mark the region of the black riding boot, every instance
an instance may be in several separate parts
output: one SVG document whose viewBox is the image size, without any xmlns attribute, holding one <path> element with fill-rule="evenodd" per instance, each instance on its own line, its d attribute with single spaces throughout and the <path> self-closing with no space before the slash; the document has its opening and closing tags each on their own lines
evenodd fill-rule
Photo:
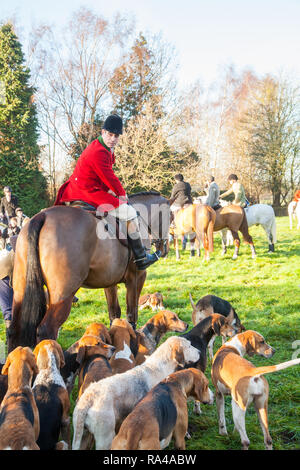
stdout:
<svg viewBox="0 0 300 470">
<path fill-rule="evenodd" d="M 132 250 L 135 260 L 136 265 L 138 270 L 144 270 L 154 263 L 160 258 L 161 254 L 160 250 L 158 250 L 152 254 L 147 254 L 144 246 L 143 246 L 141 238 L 138 235 L 138 238 L 131 238 L 130 234 L 128 234 L 128 241 L 129 245 Z M 136 236 L 136 233 L 133 234 Z"/>
</svg>

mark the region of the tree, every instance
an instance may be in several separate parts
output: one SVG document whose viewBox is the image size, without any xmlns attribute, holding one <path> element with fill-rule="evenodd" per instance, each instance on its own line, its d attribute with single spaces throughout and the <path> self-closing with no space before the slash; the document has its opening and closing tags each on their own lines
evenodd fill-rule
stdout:
<svg viewBox="0 0 300 470">
<path fill-rule="evenodd" d="M 157 120 L 161 115 L 165 104 L 168 99 L 174 92 L 175 83 L 172 77 L 171 66 L 173 59 L 173 52 L 169 45 L 163 41 L 159 35 L 147 40 L 146 36 L 140 32 L 131 49 L 127 58 L 125 57 L 120 67 L 116 68 L 115 72 L 109 84 L 109 88 L 113 103 L 114 110 L 123 118 L 125 125 L 129 120 L 145 110 L 147 103 L 151 101 Z"/>
<path fill-rule="evenodd" d="M 109 100 L 109 83 L 116 67 L 120 65 L 123 54 L 123 47 L 131 33 L 131 22 L 118 14 L 110 21 L 86 8 L 82 7 L 72 15 L 71 19 L 60 33 L 49 26 L 37 29 L 34 44 L 37 59 L 39 64 L 34 66 L 39 72 L 39 82 L 38 105 L 41 116 L 41 129 L 51 140 L 55 139 L 57 143 L 65 153 L 69 153 L 76 145 L 80 154 L 93 139 L 97 125 L 97 117 Z M 82 135 L 83 126 L 85 135 L 84 140 Z"/>
<path fill-rule="evenodd" d="M 167 143 L 168 131 L 165 120 L 157 120 L 150 101 L 148 102 L 143 113 L 139 114 L 136 118 L 131 118 L 127 125 L 126 132 L 121 136 L 119 144 L 116 150 L 116 171 L 128 193 L 144 190 L 158 190 L 165 194 L 169 193 L 173 180 L 174 174 L 179 171 L 182 162 L 180 156 L 171 150 Z"/>
<path fill-rule="evenodd" d="M 2 187 L 8 185 L 12 187 L 13 191 L 19 198 L 20 204 L 27 215 L 32 215 L 47 205 L 46 189 L 46 181 L 39 168 L 38 125 L 36 107 L 34 101 L 34 90 L 30 85 L 30 71 L 24 64 L 24 57 L 21 45 L 14 32 L 12 24 L 8 23 L 0 27 L 0 81 L 2 85 L 2 99 L 0 105 L 0 180 Z"/>
<path fill-rule="evenodd" d="M 258 87 L 252 91 L 250 107 L 244 116 L 244 124 L 248 134 L 247 141 L 248 150 L 257 172 L 264 176 L 267 186 L 271 190 L 273 198 L 273 205 L 279 206 L 295 183 L 295 177 L 299 169 L 299 109 L 298 90 L 292 87 L 285 81 L 268 76 L 260 82 Z"/>
</svg>

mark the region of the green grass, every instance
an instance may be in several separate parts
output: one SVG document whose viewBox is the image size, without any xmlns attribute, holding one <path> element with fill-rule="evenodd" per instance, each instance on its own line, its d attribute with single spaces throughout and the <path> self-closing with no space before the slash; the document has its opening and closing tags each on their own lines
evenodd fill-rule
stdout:
<svg viewBox="0 0 300 470">
<path fill-rule="evenodd" d="M 300 231 L 290 230 L 287 217 L 277 218 L 277 241 L 275 254 L 267 254 L 268 243 L 261 227 L 251 227 L 250 231 L 253 237 L 258 257 L 253 261 L 249 246 L 241 243 L 240 256 L 236 261 L 232 261 L 233 248 L 229 247 L 228 254 L 222 257 L 219 234 L 215 234 L 215 249 L 210 262 L 203 262 L 201 258 L 190 258 L 188 251 L 184 252 L 180 261 L 176 261 L 174 250 L 171 248 L 168 258 L 160 261 L 154 266 L 148 269 L 148 274 L 142 293 L 161 291 L 164 297 L 166 308 L 179 314 L 180 318 L 191 324 L 191 308 L 189 300 L 189 291 L 195 301 L 207 294 L 213 294 L 226 299 L 232 303 L 245 327 L 260 332 L 276 351 L 275 355 L 270 360 L 256 356 L 250 359 L 257 366 L 278 363 L 289 360 L 295 352 L 292 343 L 299 339 L 298 349 L 300 357 Z M 266 376 L 270 386 L 269 401 L 269 427 L 274 449 L 300 449 L 300 367 L 297 366 Z M 226 397 L 226 414 L 228 437 L 218 435 L 218 426 L 216 405 L 201 405 L 202 416 L 193 415 L 192 404 L 189 404 L 189 420 L 192 438 L 186 441 L 187 449 L 201 449 L 212 450 L 241 449 L 239 434 L 233 431 L 230 397 Z M 87 325 L 94 321 L 100 321 L 109 326 L 107 308 L 104 291 L 80 289 L 78 306 L 72 308 L 71 314 L 61 330 L 58 340 L 64 349 L 68 347 L 82 335 Z M 264 449 L 263 436 L 252 404 L 248 409 L 246 417 L 246 426 L 251 449 Z M 125 285 L 119 285 L 119 298 L 123 317 L 126 311 L 125 296 Z M 139 313 L 138 327 L 142 326 L 152 315 L 151 310 L 144 310 Z M 211 363 L 208 359 L 206 373 L 212 389 L 210 370 Z M 76 399 L 77 387 L 72 393 L 72 409 Z M 4 326 L 0 324 L 0 334 L 4 340 Z M 218 337 L 214 349 L 221 345 L 221 341 Z"/>
</svg>

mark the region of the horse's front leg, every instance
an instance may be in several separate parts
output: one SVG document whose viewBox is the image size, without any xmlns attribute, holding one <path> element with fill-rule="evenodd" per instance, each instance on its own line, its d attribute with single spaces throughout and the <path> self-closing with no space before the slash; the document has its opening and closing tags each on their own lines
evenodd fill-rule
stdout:
<svg viewBox="0 0 300 470">
<path fill-rule="evenodd" d="M 176 260 L 179 260 L 180 258 L 179 244 L 178 240 L 178 236 L 176 235 L 174 235 L 174 245 L 176 256 Z"/>
<path fill-rule="evenodd" d="M 115 318 L 120 318 L 121 316 L 121 310 L 118 299 L 117 289 L 117 285 L 110 287 L 104 289 L 105 294 L 108 308 L 110 325 Z"/>
<path fill-rule="evenodd" d="M 137 271 L 135 267 L 133 270 L 127 273 L 125 283 L 127 291 L 126 295 L 127 313 L 127 320 L 135 327 L 137 323 L 138 319 L 138 302 L 147 274 L 146 270 L 142 271 Z"/>
</svg>

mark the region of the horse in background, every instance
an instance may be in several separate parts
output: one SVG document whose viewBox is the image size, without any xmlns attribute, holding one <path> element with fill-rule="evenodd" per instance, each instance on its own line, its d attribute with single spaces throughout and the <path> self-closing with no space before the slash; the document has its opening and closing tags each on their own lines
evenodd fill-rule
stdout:
<svg viewBox="0 0 300 470">
<path fill-rule="evenodd" d="M 204 260 L 210 260 L 210 254 L 213 250 L 213 234 L 215 219 L 216 218 L 215 211 L 208 206 L 196 204 L 192 204 L 177 211 L 174 220 L 174 226 L 170 228 L 170 233 L 174 239 L 174 246 L 176 253 L 176 260 L 180 259 L 178 237 L 194 234 L 195 238 L 189 240 L 193 247 L 196 240 L 198 247 L 198 253 L 200 256 L 200 244 L 202 243 L 204 250 Z"/>
<path fill-rule="evenodd" d="M 275 213 L 273 207 L 269 205 L 265 204 L 254 204 L 244 209 L 246 214 L 248 226 L 249 228 L 254 225 L 261 225 L 266 233 L 269 246 L 269 254 L 275 251 L 274 245 L 277 241 L 276 230 L 276 222 Z M 233 243 L 230 239 L 231 238 L 226 229 L 222 230 L 222 242 L 223 254 L 227 253 L 226 252 L 226 246 Z"/>
<path fill-rule="evenodd" d="M 290 229 L 292 230 L 293 226 L 293 220 L 296 220 L 297 218 L 297 229 L 299 229 L 300 227 L 300 205 L 297 201 L 293 200 L 288 205 L 288 212 Z M 298 215 L 297 213 L 298 210 Z"/>
<path fill-rule="evenodd" d="M 125 283 L 127 291 L 126 297 L 128 322 L 136 323 L 138 315 L 138 299 L 146 277 L 146 271 L 137 271 L 127 240 L 127 234 L 122 236 L 122 228 L 109 223 L 109 218 L 102 215 L 100 219 L 90 212 L 79 207 L 63 206 L 53 206 L 38 213 L 22 229 L 17 240 L 14 264 L 13 281 L 14 294 L 12 316 L 12 322 L 8 332 L 8 352 L 20 345 L 33 347 L 43 339 L 56 339 L 59 329 L 69 316 L 74 295 L 81 286 L 91 289 L 105 288 L 109 309 L 110 321 L 121 314 L 116 293 L 118 283 Z M 128 201 L 139 211 L 146 230 L 141 231 L 144 244 L 148 243 L 150 249 L 150 233 L 156 245 L 161 244 L 164 250 L 167 246 L 164 242 L 168 240 L 170 214 L 169 201 L 156 192 L 141 193 Z M 44 286 L 46 288 L 49 301 L 47 306 Z M 161 226 L 165 226 L 164 232 Z"/>
<path fill-rule="evenodd" d="M 245 242 L 251 247 L 252 259 L 256 257 L 255 249 L 252 237 L 249 233 L 246 215 L 244 209 L 237 205 L 229 204 L 224 201 L 224 206 L 214 211 L 216 215 L 213 232 L 221 231 L 225 229 L 231 231 L 233 238 L 233 242 L 235 246 L 235 250 L 232 259 L 236 259 L 238 256 L 240 244 L 240 239 L 238 234 L 239 230 L 242 234 Z M 195 206 L 206 208 L 209 210 L 214 210 L 202 203 L 204 197 L 198 197 L 195 201 Z M 226 253 L 226 243 L 223 243 L 223 237 L 222 239 L 222 253 Z M 191 257 L 194 249 L 192 242 L 191 244 Z"/>
</svg>

